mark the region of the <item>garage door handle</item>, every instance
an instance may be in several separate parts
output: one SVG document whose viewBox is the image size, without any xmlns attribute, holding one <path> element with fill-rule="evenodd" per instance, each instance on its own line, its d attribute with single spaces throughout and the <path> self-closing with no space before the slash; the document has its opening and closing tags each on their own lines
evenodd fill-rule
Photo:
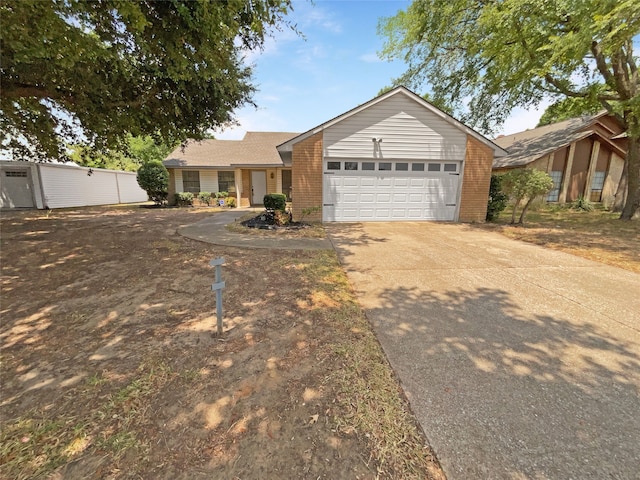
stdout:
<svg viewBox="0 0 640 480">
<path fill-rule="evenodd" d="M 456 204 L 446 204 L 446 206 L 456 206 Z"/>
<path fill-rule="evenodd" d="M 461 175 L 458 173 L 448 173 L 451 175 Z"/>
<path fill-rule="evenodd" d="M 328 175 L 332 175 L 336 173 L 334 172 L 324 172 L 324 174 Z"/>
<path fill-rule="evenodd" d="M 329 206 L 327 207 L 331 206 L 331 207 L 335 205 L 333 204 L 323 204 L 323 206 Z"/>
</svg>

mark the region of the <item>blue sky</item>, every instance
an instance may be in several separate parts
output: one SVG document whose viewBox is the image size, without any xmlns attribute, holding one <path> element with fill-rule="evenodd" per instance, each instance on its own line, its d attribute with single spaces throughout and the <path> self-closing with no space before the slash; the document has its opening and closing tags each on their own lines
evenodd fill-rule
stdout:
<svg viewBox="0 0 640 480">
<path fill-rule="evenodd" d="M 302 132 L 314 127 L 376 96 L 382 88 L 391 84 L 391 80 L 401 74 L 405 67 L 403 63 L 382 61 L 377 56 L 383 45 L 383 38 L 376 34 L 379 18 L 392 16 L 411 3 L 407 0 L 317 0 L 313 3 L 306 0 L 294 0 L 294 11 L 288 19 L 296 25 L 305 38 L 298 36 L 290 30 L 275 33 L 273 38 L 268 38 L 263 52 L 250 52 L 246 60 L 254 65 L 254 77 L 258 90 L 254 98 L 258 108 L 246 107 L 236 112 L 240 127 L 214 133 L 217 139 L 239 139 L 248 131 L 281 131 Z M 500 133 L 511 133 L 534 127 L 546 105 L 539 111 L 515 111 Z"/>
</svg>

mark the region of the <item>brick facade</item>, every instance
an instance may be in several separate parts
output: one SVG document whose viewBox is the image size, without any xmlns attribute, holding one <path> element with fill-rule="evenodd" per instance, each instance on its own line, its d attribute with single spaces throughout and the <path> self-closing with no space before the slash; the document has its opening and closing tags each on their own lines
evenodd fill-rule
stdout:
<svg viewBox="0 0 640 480">
<path fill-rule="evenodd" d="M 484 222 L 486 217 L 489 187 L 494 153 L 492 149 L 471 136 L 467 135 L 467 139 L 465 163 L 462 181 L 462 186 L 459 215 L 459 222 Z"/>
<path fill-rule="evenodd" d="M 318 206 L 322 209 L 323 164 L 323 134 L 320 132 L 293 145 L 292 164 L 292 196 L 293 216 L 294 220 L 299 220 L 302 215 L 302 209 Z M 322 210 L 306 217 L 304 221 L 322 221 Z"/>
</svg>

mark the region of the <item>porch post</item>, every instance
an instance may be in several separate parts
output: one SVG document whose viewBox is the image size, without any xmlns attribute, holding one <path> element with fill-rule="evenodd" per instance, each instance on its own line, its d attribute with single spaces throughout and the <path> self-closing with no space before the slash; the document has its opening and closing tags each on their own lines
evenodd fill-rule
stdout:
<svg viewBox="0 0 640 480">
<path fill-rule="evenodd" d="M 600 143 L 598 140 L 594 140 L 592 148 L 589 166 L 583 195 L 585 199 L 589 200 L 591 195 L 593 174 L 596 168 L 597 163 L 599 154 L 600 147 Z"/>
<path fill-rule="evenodd" d="M 573 161 L 575 153 L 576 146 L 576 142 L 572 142 L 570 146 L 568 157 L 565 167 L 562 180 L 562 185 L 560 194 L 559 199 L 559 203 L 563 204 L 566 203 L 566 199 L 568 187 L 571 180 L 571 173 Z"/>
</svg>

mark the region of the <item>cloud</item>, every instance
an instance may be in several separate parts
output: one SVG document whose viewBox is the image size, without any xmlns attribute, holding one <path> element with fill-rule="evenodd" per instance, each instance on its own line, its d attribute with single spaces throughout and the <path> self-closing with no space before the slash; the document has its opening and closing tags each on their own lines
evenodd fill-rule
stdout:
<svg viewBox="0 0 640 480">
<path fill-rule="evenodd" d="M 379 56 L 375 53 L 368 53 L 360 56 L 359 59 L 360 60 L 366 63 L 379 63 L 383 61 L 378 57 Z"/>
<path fill-rule="evenodd" d="M 547 100 L 543 100 L 537 107 L 528 109 L 515 108 L 505 122 L 501 130 L 498 134 L 507 135 L 535 128 L 540 118 L 551 102 Z"/>
</svg>

